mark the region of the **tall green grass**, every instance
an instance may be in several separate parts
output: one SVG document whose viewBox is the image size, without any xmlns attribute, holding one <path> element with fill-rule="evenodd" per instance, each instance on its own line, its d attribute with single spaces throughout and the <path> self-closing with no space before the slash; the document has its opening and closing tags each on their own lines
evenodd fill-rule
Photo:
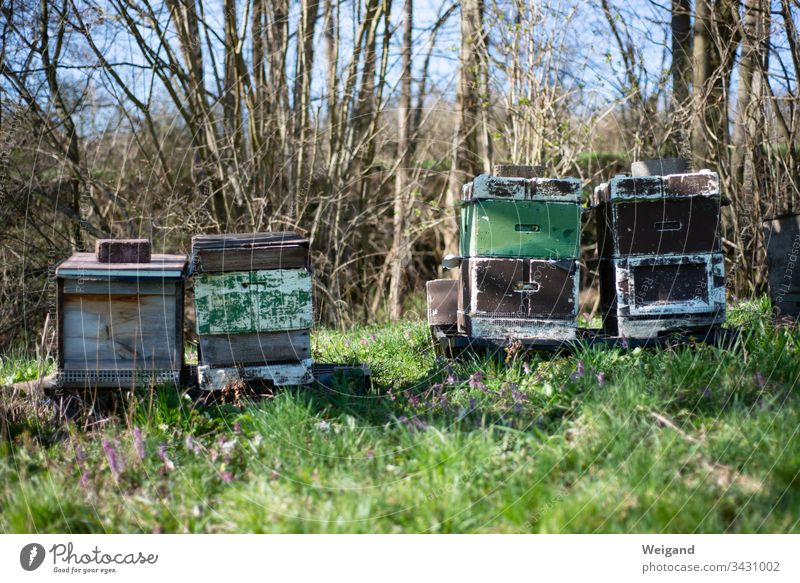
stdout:
<svg viewBox="0 0 800 583">
<path fill-rule="evenodd" d="M 741 339 L 731 350 L 700 345 L 657 350 L 580 348 L 575 355 L 502 354 L 475 356 L 450 363 L 436 356 L 424 322 L 411 322 L 352 329 L 345 333 L 322 330 L 313 335 L 317 361 L 367 363 L 373 371 L 374 386 L 366 392 L 344 383 L 332 391 L 295 389 L 243 405 L 202 406 L 171 387 L 138 394 L 127 409 L 87 430 L 69 426 L 52 434 L 49 418 L 29 417 L 0 442 L 0 530 L 10 532 L 800 532 L 800 396 L 800 332 L 770 325 L 768 301 L 744 303 L 731 310 L 730 323 L 742 326 Z M 2 371 L 26 369 L 4 360 Z"/>
</svg>

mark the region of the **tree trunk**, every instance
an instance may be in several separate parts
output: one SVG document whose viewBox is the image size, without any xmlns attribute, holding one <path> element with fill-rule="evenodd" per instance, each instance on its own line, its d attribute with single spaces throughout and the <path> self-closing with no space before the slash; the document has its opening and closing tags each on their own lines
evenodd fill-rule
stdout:
<svg viewBox="0 0 800 583">
<path fill-rule="evenodd" d="M 389 300 L 390 316 L 394 321 L 402 317 L 406 269 L 410 261 L 410 253 L 408 235 L 407 218 L 409 195 L 409 176 L 411 164 L 410 131 L 412 63 L 413 21 L 413 0 L 405 0 L 403 41 L 402 48 L 402 66 L 400 83 L 401 91 L 398 112 L 398 150 L 399 164 L 396 171 L 393 225 L 394 240 L 393 242 L 394 252 L 389 255 L 392 262 Z"/>
<path fill-rule="evenodd" d="M 310 90 L 313 71 L 314 52 L 313 47 L 316 25 L 319 9 L 319 0 L 301 0 L 300 26 L 298 30 L 296 74 L 293 94 L 294 102 L 294 117 L 295 125 L 294 135 L 296 142 L 295 176 L 293 194 L 289 212 L 290 216 L 296 218 L 299 199 L 305 199 L 313 169 L 308 168 L 309 153 L 310 147 L 308 143 L 309 137 Z"/>
<path fill-rule="evenodd" d="M 738 0 L 696 0 L 693 56 L 694 68 L 692 101 L 693 105 L 692 138 L 693 159 L 697 168 L 714 166 L 722 173 L 728 165 L 728 147 L 729 141 L 728 119 L 729 87 L 739 38 L 738 29 Z"/>
<path fill-rule="evenodd" d="M 461 4 L 461 39 L 459 80 L 457 94 L 457 116 L 447 200 L 448 212 L 452 213 L 459 198 L 462 185 L 483 171 L 483 163 L 479 155 L 479 133 L 482 123 L 480 108 L 481 99 L 479 94 L 482 83 L 481 67 L 487 60 L 479 53 L 485 46 L 483 40 L 484 35 L 483 22 L 484 5 L 483 0 L 463 0 Z M 445 249 L 446 253 L 458 253 L 458 233 L 456 221 L 448 218 L 443 226 Z"/>
<path fill-rule="evenodd" d="M 689 106 L 691 71 L 691 0 L 672 0 L 671 27 L 672 55 L 672 67 L 671 71 L 673 88 L 672 93 L 672 122 L 677 129 L 676 144 L 676 152 L 680 153 L 685 150 L 686 134 L 684 129 L 689 118 L 688 112 Z"/>
</svg>

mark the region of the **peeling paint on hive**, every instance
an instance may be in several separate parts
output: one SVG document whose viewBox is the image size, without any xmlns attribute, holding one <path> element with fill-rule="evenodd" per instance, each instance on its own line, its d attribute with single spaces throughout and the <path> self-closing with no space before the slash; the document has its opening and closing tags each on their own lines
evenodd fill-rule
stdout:
<svg viewBox="0 0 800 583">
<path fill-rule="evenodd" d="M 236 272 L 212 274 L 208 273 L 198 274 L 195 281 L 195 297 L 198 334 L 213 334 L 266 332 L 310 328 L 313 322 L 311 277 L 306 269 L 271 269 L 248 272 Z"/>
</svg>

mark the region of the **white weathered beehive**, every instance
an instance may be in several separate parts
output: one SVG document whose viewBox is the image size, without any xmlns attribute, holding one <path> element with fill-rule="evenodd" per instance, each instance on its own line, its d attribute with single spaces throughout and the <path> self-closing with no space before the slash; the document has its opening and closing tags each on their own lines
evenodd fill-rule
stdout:
<svg viewBox="0 0 800 583">
<path fill-rule="evenodd" d="M 58 380 L 61 386 L 79 388 L 129 388 L 150 383 L 179 382 L 183 359 L 183 303 L 184 279 L 188 260 L 185 255 L 150 254 L 149 240 L 103 240 L 98 242 L 96 253 L 75 253 L 57 267 L 58 359 Z"/>
</svg>

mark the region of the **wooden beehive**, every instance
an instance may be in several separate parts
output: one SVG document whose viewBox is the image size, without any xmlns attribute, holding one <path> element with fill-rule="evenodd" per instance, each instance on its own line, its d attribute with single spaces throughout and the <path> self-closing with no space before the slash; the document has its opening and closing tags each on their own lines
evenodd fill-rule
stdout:
<svg viewBox="0 0 800 583">
<path fill-rule="evenodd" d="M 514 178 L 480 175 L 463 189 L 460 217 L 461 227 L 461 255 L 465 257 L 532 257 L 550 259 L 562 259 L 579 257 L 581 216 L 580 199 L 580 183 L 576 179 Z"/>
<path fill-rule="evenodd" d="M 576 260 L 571 260 L 471 258 L 462 261 L 460 283 L 461 294 L 459 299 L 458 322 L 460 331 L 474 338 L 536 338 L 570 340 L 576 338 L 579 283 L 579 272 Z"/>
<path fill-rule="evenodd" d="M 463 187 L 460 212 L 461 260 L 458 284 L 446 279 L 428 283 L 429 322 L 434 331 L 463 334 L 473 338 L 494 341 L 523 340 L 568 341 L 575 338 L 577 326 L 581 216 L 581 189 L 579 181 L 571 178 L 559 179 L 536 177 L 541 170 L 525 166 L 504 165 L 497 167 L 495 176 L 481 175 Z M 454 328 L 453 295 L 457 298 Z"/>
<path fill-rule="evenodd" d="M 620 176 L 597 188 L 595 192 L 598 233 L 598 253 L 600 257 L 608 259 L 632 255 L 682 255 L 717 252 L 721 250 L 719 229 L 721 200 L 718 175 L 707 170 L 698 173 L 664 176 L 632 177 Z"/>
<path fill-rule="evenodd" d="M 797 320 L 800 315 L 800 214 L 791 214 L 764 221 L 763 229 L 767 249 L 768 277 L 770 293 L 773 309 L 773 313 L 776 318 L 787 318 L 791 320 Z"/>
<path fill-rule="evenodd" d="M 150 254 L 149 242 L 138 240 L 126 241 L 103 240 L 98 242 L 97 253 L 75 253 L 57 267 L 58 359 L 58 381 L 61 386 L 76 388 L 114 387 L 125 388 L 150 383 L 179 382 L 183 359 L 183 296 L 187 259 L 185 255 Z"/>
<path fill-rule="evenodd" d="M 311 273 L 309 267 L 308 242 L 294 232 L 233 235 L 201 235 L 193 238 L 194 284 L 197 332 L 199 337 L 201 366 L 216 369 L 251 367 L 250 375 L 256 378 L 265 373 L 277 384 L 294 384 L 303 377 L 302 371 L 310 366 L 310 331 L 313 321 Z M 210 379 L 217 378 L 205 369 L 200 373 Z M 283 372 L 296 369 L 301 375 Z M 228 379 L 228 372 L 216 375 Z"/>
<path fill-rule="evenodd" d="M 603 313 L 604 332 L 612 336 L 623 336 L 627 338 L 649 338 L 673 331 L 704 329 L 721 324 L 725 321 L 726 293 L 723 255 L 719 253 L 679 256 L 630 256 L 614 259 L 601 259 L 599 269 L 601 302 Z"/>
<path fill-rule="evenodd" d="M 669 163 L 664 165 L 681 174 L 618 176 L 594 190 L 598 231 L 599 277 L 604 330 L 608 335 L 635 338 L 649 338 L 674 331 L 704 329 L 721 324 L 725 319 L 725 276 L 719 229 L 721 198 L 718 175 L 709 171 L 686 172 L 684 164 Z M 642 172 L 652 171 L 659 161 L 634 163 L 633 169 Z"/>
</svg>

